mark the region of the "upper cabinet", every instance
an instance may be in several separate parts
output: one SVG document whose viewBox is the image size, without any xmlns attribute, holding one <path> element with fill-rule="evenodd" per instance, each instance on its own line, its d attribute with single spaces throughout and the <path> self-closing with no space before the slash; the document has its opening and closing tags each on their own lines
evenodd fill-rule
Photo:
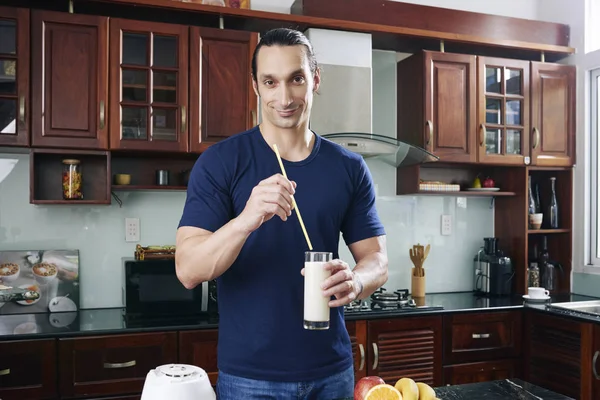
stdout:
<svg viewBox="0 0 600 400">
<path fill-rule="evenodd" d="M 104 17 L 33 10 L 31 14 L 32 18 L 31 43 L 32 49 L 32 116 L 32 146 L 44 147 L 106 149 L 108 145 L 107 124 L 108 83 L 108 53 L 107 40 L 108 18 Z"/>
<path fill-rule="evenodd" d="M 110 28 L 110 74 L 111 106 L 110 115 L 111 149 L 167 151 L 172 152 L 187 152 L 189 148 L 188 123 L 188 72 L 189 68 L 188 49 L 189 30 L 188 26 L 119 19 L 111 19 Z"/>
<path fill-rule="evenodd" d="M 29 96 L 29 62 L 30 58 L 29 39 L 29 10 L 25 9 L 0 7 L 0 146 L 29 146 L 29 121 L 28 116 L 30 103 Z"/>
<path fill-rule="evenodd" d="M 529 82 L 529 62 L 525 61 L 483 57 L 478 57 L 478 67 L 477 71 L 478 85 L 478 111 L 477 115 L 478 137 L 478 161 L 490 164 L 509 164 L 524 165 L 528 164 L 529 142 L 529 103 L 530 99 Z"/>
<path fill-rule="evenodd" d="M 250 128 L 256 124 L 257 98 L 252 87 L 251 70 L 251 61 L 258 38 L 257 33 L 207 28 L 191 27 L 190 66 L 191 73 L 190 82 L 191 91 L 190 96 L 191 152 L 201 152 L 218 141 Z"/>
<path fill-rule="evenodd" d="M 576 67 L 571 65 L 563 65 L 532 62 L 531 67 L 532 101 L 531 120 L 532 132 L 532 141 L 531 150 L 532 164 L 543 166 L 570 166 L 576 163 L 575 157 L 576 79 Z"/>
</svg>

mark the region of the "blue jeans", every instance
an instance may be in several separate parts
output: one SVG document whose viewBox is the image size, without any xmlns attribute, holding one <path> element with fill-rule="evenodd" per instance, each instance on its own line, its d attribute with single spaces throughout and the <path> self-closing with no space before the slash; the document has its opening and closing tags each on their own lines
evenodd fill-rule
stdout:
<svg viewBox="0 0 600 400">
<path fill-rule="evenodd" d="M 232 375 L 219 371 L 217 386 L 217 400 L 271 400 L 352 400 L 354 395 L 354 371 L 352 367 L 340 373 L 318 380 L 302 382 L 277 382 L 248 379 Z"/>
</svg>

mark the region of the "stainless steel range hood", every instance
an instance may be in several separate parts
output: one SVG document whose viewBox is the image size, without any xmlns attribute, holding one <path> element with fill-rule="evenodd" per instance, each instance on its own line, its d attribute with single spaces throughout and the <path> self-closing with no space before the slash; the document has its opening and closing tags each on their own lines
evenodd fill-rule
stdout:
<svg viewBox="0 0 600 400">
<path fill-rule="evenodd" d="M 305 32 L 312 44 L 321 68 L 321 85 L 315 97 L 311 113 L 310 128 L 324 138 L 337 143 L 354 152 L 360 154 L 365 158 L 378 159 L 394 167 L 412 165 L 438 161 L 438 157 L 418 147 L 399 141 L 392 137 L 373 133 L 372 57 L 371 34 L 315 29 L 311 28 Z M 395 97 L 395 92 L 388 88 L 388 97 Z M 389 85 L 395 86 L 395 82 L 390 81 Z M 386 114 L 385 118 L 395 118 Z M 389 107 L 395 109 L 394 105 Z"/>
</svg>

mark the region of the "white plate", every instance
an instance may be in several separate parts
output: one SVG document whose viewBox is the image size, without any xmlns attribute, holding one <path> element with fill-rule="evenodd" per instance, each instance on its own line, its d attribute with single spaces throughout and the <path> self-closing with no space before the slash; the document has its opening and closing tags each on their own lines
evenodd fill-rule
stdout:
<svg viewBox="0 0 600 400">
<path fill-rule="evenodd" d="M 538 298 L 532 298 L 528 295 L 523 295 L 523 298 L 529 301 L 536 302 L 543 302 L 551 298 L 550 296 L 546 296 Z"/>
<path fill-rule="evenodd" d="M 501 189 L 499 188 L 467 188 L 468 191 L 472 191 L 487 192 L 493 192 L 498 191 Z"/>
<path fill-rule="evenodd" d="M 60 296 L 52 299 L 49 303 L 49 310 L 52 312 L 62 312 L 77 311 L 77 307 L 75 303 L 69 298 L 64 296 Z"/>
<path fill-rule="evenodd" d="M 23 289 L 27 289 L 32 286 L 36 286 L 37 290 L 35 290 L 40 296 L 36 299 L 30 302 L 24 301 L 26 300 L 17 301 L 18 304 L 28 306 L 35 304 L 41 299 L 41 290 L 37 284 L 24 284 L 19 286 L 19 288 Z"/>
</svg>

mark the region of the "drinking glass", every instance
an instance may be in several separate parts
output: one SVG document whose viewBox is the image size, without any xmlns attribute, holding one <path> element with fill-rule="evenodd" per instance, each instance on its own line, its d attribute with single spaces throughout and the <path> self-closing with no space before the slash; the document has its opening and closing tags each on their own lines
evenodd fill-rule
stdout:
<svg viewBox="0 0 600 400">
<path fill-rule="evenodd" d="M 328 297 L 323 296 L 323 290 L 320 285 L 331 275 L 330 271 L 324 269 L 325 264 L 332 260 L 333 254 L 330 252 L 319 252 L 307 251 L 305 254 L 304 277 L 305 275 L 304 292 L 304 328 L 310 330 L 324 330 L 329 329 L 330 309 L 328 304 L 330 300 Z"/>
</svg>

